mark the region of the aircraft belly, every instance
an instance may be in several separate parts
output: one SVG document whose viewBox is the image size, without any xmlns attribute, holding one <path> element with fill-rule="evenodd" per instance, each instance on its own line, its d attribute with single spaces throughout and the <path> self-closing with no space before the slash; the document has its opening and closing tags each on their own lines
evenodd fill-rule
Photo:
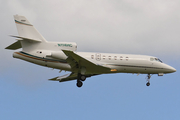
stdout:
<svg viewBox="0 0 180 120">
<path fill-rule="evenodd" d="M 123 67 L 120 71 L 120 72 L 127 73 L 136 73 L 149 74 L 156 74 L 160 72 L 160 70 L 159 69 L 149 68 L 141 68 L 127 67 Z"/>
<path fill-rule="evenodd" d="M 162 72 L 163 68 L 156 67 L 150 66 L 144 66 L 140 65 L 142 66 L 138 65 L 140 66 L 132 65 L 110 65 L 109 67 L 112 69 L 116 69 L 117 71 L 115 72 L 120 73 L 135 73 L 150 74 L 159 74 L 157 73 Z"/>
</svg>

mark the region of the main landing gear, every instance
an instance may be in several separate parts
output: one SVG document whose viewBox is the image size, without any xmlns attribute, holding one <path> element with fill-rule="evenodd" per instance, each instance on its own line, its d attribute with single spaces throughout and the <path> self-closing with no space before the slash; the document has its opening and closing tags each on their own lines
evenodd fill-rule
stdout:
<svg viewBox="0 0 180 120">
<path fill-rule="evenodd" d="M 86 76 L 82 75 L 83 74 L 78 73 L 77 81 L 76 85 L 78 86 L 76 87 L 82 87 L 83 83 L 84 82 L 81 82 L 86 80 Z"/>
<path fill-rule="evenodd" d="M 77 87 L 82 87 L 83 83 L 79 80 L 77 80 L 77 84 L 76 82 Z"/>
<path fill-rule="evenodd" d="M 147 81 L 146 86 L 150 86 L 150 81 L 151 75 L 149 73 L 147 76 Z"/>
</svg>

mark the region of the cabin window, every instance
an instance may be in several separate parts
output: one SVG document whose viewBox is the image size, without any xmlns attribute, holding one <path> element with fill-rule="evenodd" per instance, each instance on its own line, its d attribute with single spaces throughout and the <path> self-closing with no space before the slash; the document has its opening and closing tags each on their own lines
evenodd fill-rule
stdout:
<svg viewBox="0 0 180 120">
<path fill-rule="evenodd" d="M 91 59 L 94 59 L 94 55 L 91 55 Z"/>
<path fill-rule="evenodd" d="M 114 60 L 117 60 L 117 56 L 114 56 Z"/>
<path fill-rule="evenodd" d="M 120 56 L 120 60 L 123 60 L 123 58 L 124 57 Z"/>
<path fill-rule="evenodd" d="M 104 55 L 103 55 L 103 56 L 104 61 L 106 56 Z"/>
<path fill-rule="evenodd" d="M 111 60 L 111 56 L 109 56 L 109 60 Z"/>
<path fill-rule="evenodd" d="M 128 61 L 129 57 L 126 57 L 126 61 Z"/>
</svg>

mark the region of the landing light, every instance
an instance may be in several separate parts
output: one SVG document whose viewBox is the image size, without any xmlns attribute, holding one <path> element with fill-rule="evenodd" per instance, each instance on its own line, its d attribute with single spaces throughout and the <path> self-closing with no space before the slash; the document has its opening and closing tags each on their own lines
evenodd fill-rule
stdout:
<svg viewBox="0 0 180 120">
<path fill-rule="evenodd" d="M 113 72 L 117 71 L 117 69 L 111 69 L 111 72 Z"/>
</svg>

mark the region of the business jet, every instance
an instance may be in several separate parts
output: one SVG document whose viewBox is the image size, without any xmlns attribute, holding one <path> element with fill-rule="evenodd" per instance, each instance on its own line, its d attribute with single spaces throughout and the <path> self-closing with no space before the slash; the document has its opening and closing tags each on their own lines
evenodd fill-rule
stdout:
<svg viewBox="0 0 180 120">
<path fill-rule="evenodd" d="M 164 74 L 176 72 L 176 69 L 162 62 L 159 58 L 151 56 L 143 55 L 121 54 L 102 53 L 82 52 L 76 52 L 77 48 L 77 44 L 73 42 L 48 42 L 24 16 L 14 15 L 16 25 L 18 32 L 19 36 L 11 36 L 16 38 L 16 42 L 12 44 L 5 48 L 6 49 L 14 50 L 22 48 L 22 51 L 16 52 L 13 53 L 13 57 L 20 59 L 39 65 L 55 69 L 59 69 L 60 71 L 64 70 L 65 71 L 70 71 L 71 73 L 56 77 L 48 80 L 63 82 L 73 80 L 77 80 L 76 87 L 81 87 L 86 79 L 92 76 L 103 74 L 120 73 L 124 73 L 143 74 L 147 74 L 147 81 L 146 85 L 149 86 L 150 84 L 150 79 L 153 74 L 157 74 L 159 76 L 163 76 Z"/>
</svg>

